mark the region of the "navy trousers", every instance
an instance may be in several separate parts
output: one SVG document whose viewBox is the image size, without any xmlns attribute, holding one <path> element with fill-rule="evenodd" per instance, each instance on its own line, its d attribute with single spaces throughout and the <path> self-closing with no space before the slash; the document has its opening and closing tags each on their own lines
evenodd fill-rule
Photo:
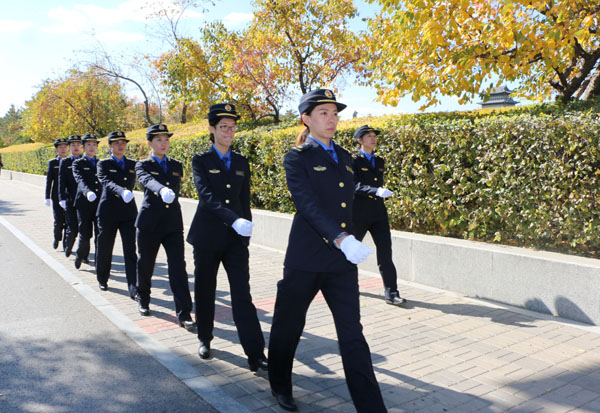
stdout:
<svg viewBox="0 0 600 413">
<path fill-rule="evenodd" d="M 284 268 L 284 278 L 278 282 L 278 288 L 269 343 L 269 379 L 272 390 L 282 395 L 292 395 L 292 370 L 295 352 L 304 327 L 308 308 L 317 293 L 321 291 L 333 315 L 345 375 L 351 397 L 358 412 L 387 412 L 380 391 L 373 369 L 369 347 L 364 337 L 360 320 L 358 274 L 356 269 L 348 272 L 333 273 L 325 272 L 310 272 Z"/>
<path fill-rule="evenodd" d="M 169 283 L 173 294 L 177 316 L 180 321 L 191 320 L 192 304 L 184 255 L 184 239 L 182 231 L 165 233 L 144 231 L 137 229 L 137 238 L 138 255 L 137 266 L 137 289 L 141 303 L 146 307 L 150 304 L 151 280 L 153 273 L 157 254 L 161 245 L 164 247 L 167 257 Z"/>
<path fill-rule="evenodd" d="M 134 224 L 135 220 L 119 221 L 98 217 L 98 225 L 97 252 L 95 264 L 97 280 L 99 283 L 106 284 L 110 276 L 110 272 L 112 264 L 112 255 L 117 231 L 119 231 L 123 247 L 126 277 L 130 297 L 134 297 L 137 293 L 136 286 L 136 258 L 135 240 L 136 230 Z"/>
</svg>

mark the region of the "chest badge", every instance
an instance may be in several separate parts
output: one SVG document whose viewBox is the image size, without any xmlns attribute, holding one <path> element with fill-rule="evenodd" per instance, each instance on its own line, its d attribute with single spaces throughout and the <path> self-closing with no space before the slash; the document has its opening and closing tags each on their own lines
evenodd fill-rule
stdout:
<svg viewBox="0 0 600 413">
<path fill-rule="evenodd" d="M 181 175 L 177 172 L 172 172 L 172 175 L 175 176 L 179 176 Z"/>
<path fill-rule="evenodd" d="M 245 176 L 245 172 L 241 170 L 236 170 L 236 175 L 239 176 Z"/>
<path fill-rule="evenodd" d="M 346 169 L 351 173 L 353 173 L 353 170 L 350 166 L 346 165 Z"/>
<path fill-rule="evenodd" d="M 151 174 L 154 175 L 159 175 L 159 173 L 154 171 L 150 171 Z"/>
<path fill-rule="evenodd" d="M 324 171 L 328 168 L 325 166 L 316 166 L 312 168 L 315 169 L 313 170 L 320 172 Z"/>
<path fill-rule="evenodd" d="M 362 168 L 361 166 L 361 171 L 368 171 L 368 168 Z"/>
<path fill-rule="evenodd" d="M 109 172 L 116 173 L 117 171 L 113 169 L 109 169 Z"/>
<path fill-rule="evenodd" d="M 221 170 L 217 169 L 211 169 L 208 171 L 212 174 L 216 174 L 221 172 Z"/>
</svg>

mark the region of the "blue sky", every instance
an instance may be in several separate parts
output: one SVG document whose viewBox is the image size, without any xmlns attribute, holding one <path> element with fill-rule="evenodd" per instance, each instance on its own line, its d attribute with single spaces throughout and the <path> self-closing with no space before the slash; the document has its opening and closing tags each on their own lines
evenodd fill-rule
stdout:
<svg viewBox="0 0 600 413">
<path fill-rule="evenodd" d="M 93 49 L 100 41 L 111 54 L 129 56 L 149 54 L 156 55 L 167 48 L 153 33 L 157 25 L 149 17 L 148 2 L 167 2 L 171 0 L 82 0 L 60 1 L 27 0 L 22 2 L 11 1 L 8 7 L 4 1 L 0 21 L 0 44 L 4 62 L 0 70 L 0 117 L 6 112 L 12 103 L 22 107 L 27 99 L 32 97 L 43 80 L 56 77 L 86 57 L 81 51 Z M 349 105 L 342 114 L 344 118 L 350 117 L 355 110 L 359 116 L 417 112 L 420 105 L 406 98 L 396 107 L 386 107 L 375 101 L 376 94 L 373 89 L 356 85 L 349 77 L 340 88 L 339 100 Z M 185 34 L 196 35 L 198 27 L 207 21 L 222 20 L 229 29 L 242 29 L 251 18 L 252 6 L 250 1 L 216 0 L 215 6 L 209 6 L 206 12 L 199 9 L 189 11 L 182 27 Z M 366 27 L 361 19 L 375 14 L 376 8 L 361 1 L 355 1 L 360 16 L 352 24 L 353 29 L 358 30 Z M 452 110 L 464 110 L 476 108 L 477 104 L 459 105 L 454 98 L 444 98 L 443 104 L 429 109 L 429 111 Z M 289 105 L 295 108 L 295 101 Z"/>
</svg>

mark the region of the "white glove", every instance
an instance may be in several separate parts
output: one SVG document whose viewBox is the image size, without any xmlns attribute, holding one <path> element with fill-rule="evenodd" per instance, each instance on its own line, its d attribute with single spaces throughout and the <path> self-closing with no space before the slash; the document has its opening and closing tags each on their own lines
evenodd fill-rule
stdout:
<svg viewBox="0 0 600 413">
<path fill-rule="evenodd" d="M 376 194 L 378 196 L 382 198 L 387 198 L 393 195 L 393 192 L 385 188 L 381 187 L 377 189 Z"/>
<path fill-rule="evenodd" d="M 240 235 L 246 237 L 250 237 L 252 234 L 252 229 L 254 225 L 251 221 L 242 218 L 239 218 L 232 224 L 232 228 Z"/>
<path fill-rule="evenodd" d="M 61 200 L 60 202 L 59 200 L 59 205 L 64 209 L 66 210 L 67 206 L 67 202 L 65 200 Z"/>
<path fill-rule="evenodd" d="M 122 198 L 125 203 L 129 203 L 134 197 L 133 193 L 130 191 L 126 189 L 125 189 L 121 192 L 121 196 Z"/>
<path fill-rule="evenodd" d="M 358 264 L 366 259 L 368 255 L 374 253 L 368 246 L 359 241 L 352 235 L 349 235 L 343 239 L 340 245 L 340 248 L 344 254 L 347 260 L 354 264 Z"/>
<path fill-rule="evenodd" d="M 46 206 L 50 206 L 51 204 L 51 200 L 49 199 L 45 199 L 44 204 Z"/>
<path fill-rule="evenodd" d="M 160 195 L 163 201 L 167 204 L 171 204 L 174 200 L 176 196 L 173 190 L 169 188 L 165 187 L 163 187 L 160 191 Z"/>
<path fill-rule="evenodd" d="M 95 201 L 97 197 L 95 193 L 91 191 L 89 191 L 86 196 L 88 201 L 90 202 L 94 202 Z"/>
</svg>

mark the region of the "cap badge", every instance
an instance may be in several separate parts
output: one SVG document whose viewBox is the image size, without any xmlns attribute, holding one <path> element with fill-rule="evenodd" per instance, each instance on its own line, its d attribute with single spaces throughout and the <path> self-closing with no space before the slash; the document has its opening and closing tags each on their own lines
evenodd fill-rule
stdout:
<svg viewBox="0 0 600 413">
<path fill-rule="evenodd" d="M 165 125 L 163 124 L 162 123 L 159 127 L 160 130 L 164 130 L 165 129 Z"/>
<path fill-rule="evenodd" d="M 232 107 L 228 104 L 226 105 L 224 106 L 226 107 L 224 107 L 227 112 L 228 110 L 228 112 L 232 110 Z"/>
<path fill-rule="evenodd" d="M 325 92 L 324 93 L 327 98 L 333 98 L 333 95 L 331 91 L 329 90 L 325 90 Z"/>
</svg>

